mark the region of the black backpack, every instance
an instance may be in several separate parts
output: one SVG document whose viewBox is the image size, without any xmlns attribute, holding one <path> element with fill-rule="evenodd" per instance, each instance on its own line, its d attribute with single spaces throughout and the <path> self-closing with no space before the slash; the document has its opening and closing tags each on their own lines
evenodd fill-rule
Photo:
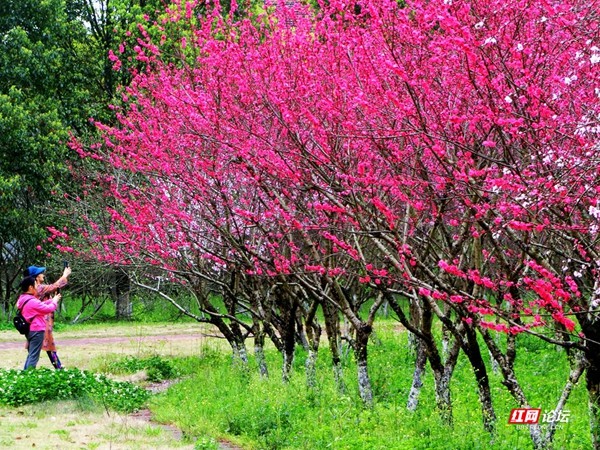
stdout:
<svg viewBox="0 0 600 450">
<path fill-rule="evenodd" d="M 13 323 L 15 327 L 20 334 L 25 335 L 29 334 L 30 328 L 30 323 L 26 320 L 22 314 L 22 311 L 25 306 L 31 299 L 28 299 L 17 311 L 16 315 L 13 319 Z"/>
</svg>

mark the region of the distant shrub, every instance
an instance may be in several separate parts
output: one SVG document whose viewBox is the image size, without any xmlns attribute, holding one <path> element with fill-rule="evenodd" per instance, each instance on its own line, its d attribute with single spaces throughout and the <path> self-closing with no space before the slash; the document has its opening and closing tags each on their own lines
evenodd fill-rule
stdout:
<svg viewBox="0 0 600 450">
<path fill-rule="evenodd" d="M 143 370 L 147 371 L 148 380 L 155 382 L 176 378 L 180 375 L 178 370 L 174 366 L 172 362 L 158 356 L 154 356 L 146 358 L 138 358 L 131 356 L 127 356 L 127 357 L 111 363 L 107 366 L 107 371 L 111 373 L 134 373 Z"/>
</svg>

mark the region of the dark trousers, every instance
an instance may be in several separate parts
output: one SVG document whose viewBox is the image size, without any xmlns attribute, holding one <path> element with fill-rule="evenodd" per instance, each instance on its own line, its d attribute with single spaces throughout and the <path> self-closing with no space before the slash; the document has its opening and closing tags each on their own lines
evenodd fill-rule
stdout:
<svg viewBox="0 0 600 450">
<path fill-rule="evenodd" d="M 24 369 L 32 368 L 36 368 L 40 355 L 41 350 L 43 343 L 45 331 L 30 331 L 27 335 L 27 340 L 29 344 L 28 349 L 28 355 L 25 364 Z"/>
<path fill-rule="evenodd" d="M 46 352 L 49 358 L 51 363 L 56 370 L 60 370 L 63 369 L 62 365 L 56 351 L 48 351 Z"/>
</svg>

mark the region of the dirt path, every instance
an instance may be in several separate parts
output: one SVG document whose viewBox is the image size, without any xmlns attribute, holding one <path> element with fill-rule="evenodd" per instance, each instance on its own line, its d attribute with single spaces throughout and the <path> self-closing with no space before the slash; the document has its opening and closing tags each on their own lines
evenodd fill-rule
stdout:
<svg viewBox="0 0 600 450">
<path fill-rule="evenodd" d="M 65 347 L 95 345 L 105 346 L 110 344 L 123 343 L 129 343 L 141 338 L 137 336 L 125 336 L 121 337 L 88 337 L 64 339 L 57 339 L 57 343 L 61 348 Z M 203 339 L 207 336 L 203 333 L 197 333 L 195 334 L 175 334 L 153 335 L 144 336 L 142 339 L 145 341 L 177 341 L 195 339 Z M 0 342 L 0 350 L 22 349 L 24 345 L 25 339 L 24 337 L 18 340 Z"/>
</svg>

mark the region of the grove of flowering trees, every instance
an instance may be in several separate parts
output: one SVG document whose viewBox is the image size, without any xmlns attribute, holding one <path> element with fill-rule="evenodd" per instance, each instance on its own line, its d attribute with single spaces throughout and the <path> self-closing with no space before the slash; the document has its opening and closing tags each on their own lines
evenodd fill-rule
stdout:
<svg viewBox="0 0 600 450">
<path fill-rule="evenodd" d="M 307 383 L 313 383 L 321 335 L 327 336 L 339 390 L 343 390 L 340 342 L 345 339 L 354 348 L 361 399 L 370 406 L 374 396 L 368 370 L 368 346 L 380 307 L 388 305 L 413 338 L 416 351 L 414 381 L 406 406 L 417 408 L 422 372 L 428 362 L 434 376 L 437 406 L 445 422 L 452 423 L 451 380 L 459 354 L 466 354 L 477 383 L 484 427 L 493 434 L 496 419 L 485 361 L 491 356 L 517 406 L 531 406 L 514 370 L 518 334 L 526 332 L 565 349 L 572 368 L 555 408 L 559 413 L 583 373 L 589 395 L 592 442 L 600 449 L 600 227 L 600 127 L 600 25 L 597 1 L 446 0 L 412 1 L 365 0 L 356 5 L 333 1 L 319 7 L 272 5 L 266 13 L 242 19 L 220 13 L 220 8 L 189 1 L 166 11 L 161 22 L 141 26 L 137 41 L 123 44 L 122 55 L 133 51 L 146 67 L 135 74 L 118 111 L 118 126 L 99 125 L 105 140 L 90 148 L 73 141 L 72 147 L 102 170 L 85 174 L 87 197 L 82 198 L 83 237 L 94 255 L 110 263 L 130 266 L 139 283 L 177 305 L 177 299 L 160 290 L 159 276 L 186 287 L 195 297 L 202 313 L 195 319 L 216 325 L 242 363 L 247 360 L 247 341 L 251 336 L 262 375 L 269 375 L 262 353 L 266 338 L 282 353 L 284 380 L 288 378 L 296 344 L 307 348 Z M 536 449 L 551 443 L 554 430 L 531 425 L 530 434 Z M 105 217 L 83 206 L 104 195 Z M 175 44 L 167 35 L 173 24 L 182 25 Z M 120 54 L 111 55 L 117 71 L 121 67 Z M 323 326 L 315 317 L 322 310 Z"/>
</svg>

